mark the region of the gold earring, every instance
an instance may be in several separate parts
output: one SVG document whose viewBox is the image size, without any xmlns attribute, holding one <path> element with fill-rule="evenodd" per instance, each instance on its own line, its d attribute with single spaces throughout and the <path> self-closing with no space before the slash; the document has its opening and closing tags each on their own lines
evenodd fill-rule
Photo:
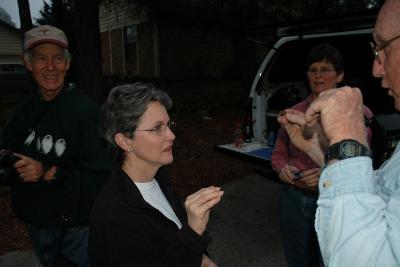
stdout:
<svg viewBox="0 0 400 267">
<path fill-rule="evenodd" d="M 128 153 L 131 153 L 133 150 L 133 148 L 129 147 L 127 150 Z"/>
</svg>

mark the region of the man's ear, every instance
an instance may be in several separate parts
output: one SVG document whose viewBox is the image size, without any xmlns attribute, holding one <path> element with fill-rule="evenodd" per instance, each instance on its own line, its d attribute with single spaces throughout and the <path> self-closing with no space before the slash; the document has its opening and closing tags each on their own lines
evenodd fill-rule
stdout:
<svg viewBox="0 0 400 267">
<path fill-rule="evenodd" d="M 30 71 L 32 71 L 33 68 L 32 65 L 31 61 L 28 59 L 26 55 L 25 54 L 22 58 L 22 60 L 26 68 Z"/>
<path fill-rule="evenodd" d="M 338 74 L 337 81 L 338 84 L 342 82 L 344 77 L 344 72 L 342 71 Z"/>
<path fill-rule="evenodd" d="M 67 60 L 66 70 L 68 71 L 70 67 L 70 59 Z"/>
<path fill-rule="evenodd" d="M 115 142 L 122 150 L 127 151 L 131 148 L 130 143 L 129 145 L 130 139 L 121 133 L 117 133 L 116 135 L 115 133 L 114 140 Z"/>
</svg>

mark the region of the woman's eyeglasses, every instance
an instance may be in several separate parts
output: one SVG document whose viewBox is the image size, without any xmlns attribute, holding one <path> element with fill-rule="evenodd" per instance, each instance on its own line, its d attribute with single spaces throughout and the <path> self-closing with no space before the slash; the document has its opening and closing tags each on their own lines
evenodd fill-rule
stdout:
<svg viewBox="0 0 400 267">
<path fill-rule="evenodd" d="M 335 71 L 334 69 L 326 68 L 323 67 L 319 69 L 317 68 L 312 68 L 307 70 L 307 74 L 309 75 L 313 75 L 315 76 L 319 74 L 319 75 L 324 76 L 329 74 L 330 73 Z"/>
<path fill-rule="evenodd" d="M 167 124 L 161 123 L 153 128 L 151 129 L 137 129 L 134 131 L 142 131 L 153 132 L 157 134 L 159 136 L 164 136 L 166 132 L 167 128 L 167 127 L 172 131 L 174 131 L 176 125 L 174 121 L 169 121 Z"/>
</svg>

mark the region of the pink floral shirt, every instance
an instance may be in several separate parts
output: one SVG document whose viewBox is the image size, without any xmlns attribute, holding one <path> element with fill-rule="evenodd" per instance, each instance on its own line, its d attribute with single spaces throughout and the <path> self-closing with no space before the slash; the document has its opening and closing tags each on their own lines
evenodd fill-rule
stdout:
<svg viewBox="0 0 400 267">
<path fill-rule="evenodd" d="M 319 167 L 310 157 L 300 150 L 295 147 L 291 142 L 285 130 L 281 127 L 278 132 L 277 138 L 274 150 L 271 157 L 271 163 L 273 170 L 279 174 L 281 170 L 286 164 L 297 167 L 300 170 L 305 170 Z M 295 105 L 291 108 L 302 112 L 306 112 L 312 101 L 316 98 L 315 94 L 310 94 L 305 100 Z M 364 105 L 364 115 L 369 119 L 373 117 L 373 113 Z M 372 132 L 370 128 L 367 129 L 368 138 L 368 142 L 371 143 Z"/>
</svg>

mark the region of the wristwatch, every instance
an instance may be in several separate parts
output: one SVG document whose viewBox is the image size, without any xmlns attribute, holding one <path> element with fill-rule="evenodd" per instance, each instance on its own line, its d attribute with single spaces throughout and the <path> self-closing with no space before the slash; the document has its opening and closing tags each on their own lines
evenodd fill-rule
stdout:
<svg viewBox="0 0 400 267">
<path fill-rule="evenodd" d="M 355 140 L 351 139 L 345 139 L 341 141 L 330 146 L 327 151 L 325 155 L 325 163 L 328 163 L 329 161 L 334 159 L 341 160 L 354 157 L 362 156 L 366 156 L 371 157 L 371 153 L 369 149 L 364 145 Z"/>
</svg>

